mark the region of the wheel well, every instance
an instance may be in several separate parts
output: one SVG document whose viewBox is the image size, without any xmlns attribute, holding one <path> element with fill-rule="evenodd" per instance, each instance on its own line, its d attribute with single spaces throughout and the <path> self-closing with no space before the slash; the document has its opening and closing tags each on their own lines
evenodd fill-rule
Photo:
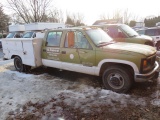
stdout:
<svg viewBox="0 0 160 120">
<path fill-rule="evenodd" d="M 19 55 L 12 55 L 11 58 L 12 59 L 16 57 L 17 56 Z"/>
<path fill-rule="evenodd" d="M 99 72 L 100 76 L 102 76 L 105 70 L 111 66 L 118 66 L 116 67 L 120 66 L 127 70 L 128 72 L 129 70 L 129 72 L 132 76 L 133 78 L 134 76 L 134 72 L 133 68 L 129 65 L 121 63 L 114 63 L 111 62 L 107 63 L 103 63 L 102 68 L 101 66 L 100 73 Z"/>
</svg>

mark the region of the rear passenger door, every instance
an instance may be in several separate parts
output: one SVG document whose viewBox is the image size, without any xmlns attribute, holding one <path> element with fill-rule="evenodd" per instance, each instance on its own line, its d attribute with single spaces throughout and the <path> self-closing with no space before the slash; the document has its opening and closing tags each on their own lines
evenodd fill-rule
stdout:
<svg viewBox="0 0 160 120">
<path fill-rule="evenodd" d="M 60 59 L 59 60 L 60 56 L 60 44 L 62 33 L 62 31 L 50 31 L 49 33 L 48 31 L 47 39 L 42 51 L 42 55 L 43 59 L 52 60 L 54 60 L 59 61 Z"/>
<path fill-rule="evenodd" d="M 65 36 L 64 45 L 61 49 L 61 60 L 64 64 L 64 67 L 68 68 L 70 64 L 68 63 L 79 64 L 80 64 L 80 61 L 78 52 L 76 46 L 75 36 L 75 32 L 73 31 L 68 31 Z"/>
<path fill-rule="evenodd" d="M 61 54 L 62 68 L 68 70 L 84 73 L 90 74 L 94 75 L 95 57 L 95 52 L 92 48 L 89 42 L 85 36 L 81 31 L 69 31 L 66 35 L 64 43 L 64 46 L 65 47 L 61 48 Z"/>
</svg>

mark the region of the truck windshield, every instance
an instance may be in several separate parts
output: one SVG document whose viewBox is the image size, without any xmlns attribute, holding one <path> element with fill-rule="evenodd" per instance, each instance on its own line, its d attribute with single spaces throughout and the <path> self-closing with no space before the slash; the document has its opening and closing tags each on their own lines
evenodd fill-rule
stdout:
<svg viewBox="0 0 160 120">
<path fill-rule="evenodd" d="M 138 36 L 138 33 L 130 27 L 126 25 L 120 25 L 121 29 L 130 37 L 133 37 Z"/>
<path fill-rule="evenodd" d="M 114 41 L 113 40 L 107 33 L 106 34 L 103 30 L 99 29 L 90 29 L 92 30 L 87 30 L 86 32 L 91 39 L 94 43 L 96 46 L 100 46 L 104 45 L 109 44 Z"/>
<path fill-rule="evenodd" d="M 7 38 L 14 38 L 14 37 L 16 33 L 14 32 L 9 33 L 6 37 Z"/>
</svg>

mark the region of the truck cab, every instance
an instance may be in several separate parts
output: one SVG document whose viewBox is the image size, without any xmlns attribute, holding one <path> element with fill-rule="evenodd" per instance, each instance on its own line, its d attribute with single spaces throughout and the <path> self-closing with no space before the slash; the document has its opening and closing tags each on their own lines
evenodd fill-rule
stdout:
<svg viewBox="0 0 160 120">
<path fill-rule="evenodd" d="M 119 42 L 125 42 L 132 43 L 143 44 L 153 46 L 155 45 L 154 41 L 151 37 L 144 35 L 139 35 L 137 32 L 127 25 L 123 24 L 103 24 L 101 25 L 94 25 L 94 27 L 98 27 L 102 29 L 116 41 Z"/>
</svg>

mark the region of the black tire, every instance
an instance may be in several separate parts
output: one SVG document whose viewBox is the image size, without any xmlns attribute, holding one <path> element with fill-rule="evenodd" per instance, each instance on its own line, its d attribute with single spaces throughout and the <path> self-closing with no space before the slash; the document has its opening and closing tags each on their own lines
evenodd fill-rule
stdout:
<svg viewBox="0 0 160 120">
<path fill-rule="evenodd" d="M 157 70 L 154 76 L 154 79 L 158 79 L 159 75 L 159 71 L 158 73 Z"/>
<path fill-rule="evenodd" d="M 14 59 L 14 65 L 16 70 L 20 72 L 24 72 L 25 68 L 24 70 L 24 66 L 20 57 L 18 56 L 17 55 Z"/>
<path fill-rule="evenodd" d="M 133 83 L 133 78 L 129 72 L 126 72 L 128 71 L 124 68 L 120 66 L 111 66 L 111 67 L 107 69 L 104 71 L 102 79 L 103 79 L 103 83 L 106 89 L 111 90 L 118 93 L 126 93 L 131 87 Z"/>
<path fill-rule="evenodd" d="M 156 45 L 157 51 L 160 51 L 160 43 L 159 41 Z"/>
</svg>

